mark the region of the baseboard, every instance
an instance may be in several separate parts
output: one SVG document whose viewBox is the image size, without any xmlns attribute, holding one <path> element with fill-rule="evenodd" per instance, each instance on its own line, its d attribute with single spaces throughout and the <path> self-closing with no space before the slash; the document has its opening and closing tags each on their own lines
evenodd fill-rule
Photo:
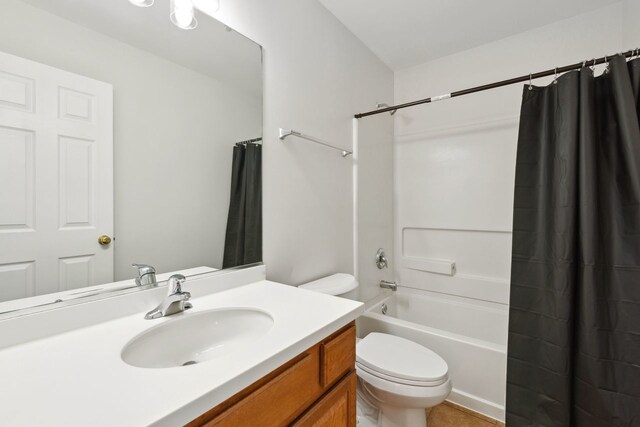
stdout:
<svg viewBox="0 0 640 427">
<path fill-rule="evenodd" d="M 505 420 L 505 407 L 494 403 L 456 389 L 454 387 L 446 401 L 448 401 L 478 413 L 484 415 L 502 422 Z"/>
</svg>

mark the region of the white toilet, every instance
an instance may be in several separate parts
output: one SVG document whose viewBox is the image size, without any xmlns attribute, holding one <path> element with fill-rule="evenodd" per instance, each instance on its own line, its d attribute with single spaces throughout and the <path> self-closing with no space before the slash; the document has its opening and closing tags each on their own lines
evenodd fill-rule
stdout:
<svg viewBox="0 0 640 427">
<path fill-rule="evenodd" d="M 447 364 L 439 355 L 425 347 L 407 339 L 388 334 L 375 332 L 358 341 L 356 348 L 356 370 L 358 378 L 358 427 L 426 427 L 426 418 L 425 409 L 440 404 L 449 394 L 452 388 Z M 358 284 L 353 276 L 345 274 L 338 274 L 299 286 L 301 288 L 337 296 L 342 295 L 356 288 Z"/>
</svg>

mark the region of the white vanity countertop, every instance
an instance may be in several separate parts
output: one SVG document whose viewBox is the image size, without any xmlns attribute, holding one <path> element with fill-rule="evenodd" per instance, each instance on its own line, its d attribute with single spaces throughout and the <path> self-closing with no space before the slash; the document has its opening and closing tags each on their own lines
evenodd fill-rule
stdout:
<svg viewBox="0 0 640 427">
<path fill-rule="evenodd" d="M 59 426 L 170 426 L 183 425 L 225 400 L 353 320 L 364 310 L 362 303 L 303 290 L 267 281 L 261 281 L 191 300 L 194 308 L 185 313 L 154 320 L 145 320 L 141 313 L 5 349 L 0 352 L 0 419 L 3 426 L 31 426 L 36 425 Z M 215 360 L 190 366 L 161 369 L 136 368 L 125 363 L 120 356 L 122 349 L 131 339 L 149 328 L 177 318 L 208 310 L 229 307 L 257 308 L 268 312 L 275 318 L 272 329 L 252 345 L 249 351 L 237 351 Z"/>
</svg>

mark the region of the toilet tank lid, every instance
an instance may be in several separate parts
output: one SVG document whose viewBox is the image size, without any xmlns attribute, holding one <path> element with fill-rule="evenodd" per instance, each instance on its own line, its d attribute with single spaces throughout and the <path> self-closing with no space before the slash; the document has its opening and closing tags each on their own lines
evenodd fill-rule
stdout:
<svg viewBox="0 0 640 427">
<path fill-rule="evenodd" d="M 353 275 L 342 273 L 339 273 L 300 285 L 299 288 L 326 294 L 333 295 L 342 295 L 358 287 L 358 282 Z"/>
</svg>

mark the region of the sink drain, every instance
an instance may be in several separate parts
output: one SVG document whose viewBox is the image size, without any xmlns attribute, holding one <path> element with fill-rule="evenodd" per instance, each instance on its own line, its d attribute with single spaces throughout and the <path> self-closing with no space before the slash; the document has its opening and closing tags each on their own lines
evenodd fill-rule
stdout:
<svg viewBox="0 0 640 427">
<path fill-rule="evenodd" d="M 195 361 L 187 361 L 182 364 L 182 366 L 185 366 L 194 365 L 198 363 Z"/>
</svg>

